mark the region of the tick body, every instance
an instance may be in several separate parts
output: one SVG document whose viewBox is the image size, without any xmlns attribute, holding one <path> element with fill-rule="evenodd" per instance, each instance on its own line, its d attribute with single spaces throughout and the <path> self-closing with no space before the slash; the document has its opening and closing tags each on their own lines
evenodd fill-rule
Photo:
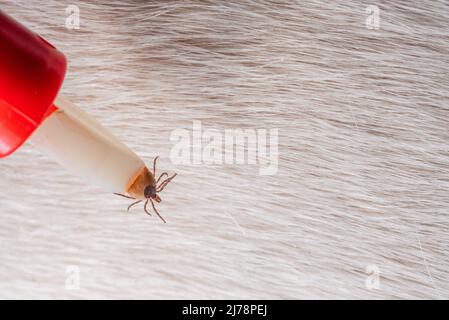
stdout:
<svg viewBox="0 0 449 320">
<path fill-rule="evenodd" d="M 154 211 L 163 222 L 166 223 L 165 219 L 161 216 L 155 206 L 154 201 L 158 203 L 162 201 L 158 193 L 162 191 L 173 178 L 178 174 L 174 173 L 170 178 L 167 172 L 163 172 L 156 181 L 156 164 L 158 157 L 156 157 L 153 162 L 153 171 L 151 171 L 146 167 L 139 171 L 127 189 L 127 195 L 116 193 L 115 194 L 131 199 L 137 200 L 128 207 L 128 212 L 131 207 L 144 201 L 144 209 L 147 214 L 151 216 L 151 214 L 147 208 L 149 202 L 150 202 Z"/>
</svg>

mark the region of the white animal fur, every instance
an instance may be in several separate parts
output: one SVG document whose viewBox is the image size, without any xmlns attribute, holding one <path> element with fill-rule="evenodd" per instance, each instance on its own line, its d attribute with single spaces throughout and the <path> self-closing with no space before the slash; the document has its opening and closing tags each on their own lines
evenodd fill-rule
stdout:
<svg viewBox="0 0 449 320">
<path fill-rule="evenodd" d="M 160 168 L 180 173 L 161 195 L 159 209 L 169 224 L 147 217 L 139 206 L 126 215 L 128 202 L 83 182 L 27 145 L 10 157 L 0 160 L 0 244 L 0 298 L 449 298 L 449 130 L 448 85 L 449 79 L 448 6 L 446 1 L 272 1 L 117 1 L 101 4 L 97 1 L 60 1 L 0 0 L 0 8 L 49 40 L 67 55 L 69 67 L 62 93 L 109 128 L 150 164 L 155 155 L 161 155 Z M 279 128 L 279 170 L 277 176 L 260 176 L 256 166 L 174 166 L 170 161 L 170 133 L 177 128 L 190 128 L 194 118 L 210 128 Z M 72 3 L 80 8 L 80 29 L 65 29 L 66 7 Z M 367 29 L 365 8 L 371 4 L 380 8 L 380 30 Z M 372 288 L 373 270 L 379 270 L 379 288 Z M 79 289 L 72 287 L 79 269 Z"/>
</svg>

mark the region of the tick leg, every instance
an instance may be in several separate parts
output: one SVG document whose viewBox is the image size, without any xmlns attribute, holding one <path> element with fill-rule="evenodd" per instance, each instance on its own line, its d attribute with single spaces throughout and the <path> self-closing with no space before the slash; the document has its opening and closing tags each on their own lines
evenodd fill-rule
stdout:
<svg viewBox="0 0 449 320">
<path fill-rule="evenodd" d="M 136 198 L 132 197 L 118 193 L 113 193 L 116 195 L 117 195 L 130 199 L 134 199 Z"/>
<path fill-rule="evenodd" d="M 154 203 L 150 197 L 149 201 L 150 199 L 153 209 L 160 219 L 165 223 L 166 223 L 166 222 L 162 216 L 160 215 L 155 206 Z"/>
<path fill-rule="evenodd" d="M 153 176 L 157 175 L 156 174 L 156 162 L 159 157 L 158 155 L 157 158 L 156 156 L 153 162 Z"/>
<path fill-rule="evenodd" d="M 148 200 L 147 199 L 144 206 L 144 210 L 150 217 L 151 215 L 150 213 L 147 209 Z"/>
<path fill-rule="evenodd" d="M 131 207 L 141 202 L 143 200 L 139 200 L 135 202 L 128 206 L 127 211 L 129 211 Z"/>
<path fill-rule="evenodd" d="M 166 186 L 177 174 L 175 173 L 172 177 L 168 178 L 161 183 L 157 190 L 157 192 L 161 192 Z"/>
<path fill-rule="evenodd" d="M 163 178 L 161 177 L 167 176 L 168 178 L 168 176 L 167 172 L 165 172 L 161 174 L 158 179 L 156 183 L 156 184 L 160 182 L 159 181 Z"/>
</svg>

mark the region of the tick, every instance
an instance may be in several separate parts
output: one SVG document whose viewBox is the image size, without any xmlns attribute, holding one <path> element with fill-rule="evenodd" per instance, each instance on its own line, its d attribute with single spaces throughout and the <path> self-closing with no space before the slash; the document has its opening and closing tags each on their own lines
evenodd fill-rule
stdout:
<svg viewBox="0 0 449 320">
<path fill-rule="evenodd" d="M 158 203 L 162 201 L 158 193 L 164 190 L 168 183 L 176 177 L 176 173 L 170 177 L 167 172 L 163 172 L 156 181 L 156 163 L 159 156 L 157 156 L 153 162 L 153 172 L 149 171 L 147 167 L 145 167 L 138 173 L 136 178 L 127 191 L 128 195 L 117 193 L 113 193 L 115 194 L 130 199 L 137 200 L 127 207 L 127 212 L 135 205 L 145 201 L 144 206 L 144 210 L 150 217 L 151 215 L 147 208 L 148 202 L 150 202 L 154 211 L 161 220 L 166 223 L 165 219 L 160 214 L 156 208 L 154 201 Z"/>
</svg>

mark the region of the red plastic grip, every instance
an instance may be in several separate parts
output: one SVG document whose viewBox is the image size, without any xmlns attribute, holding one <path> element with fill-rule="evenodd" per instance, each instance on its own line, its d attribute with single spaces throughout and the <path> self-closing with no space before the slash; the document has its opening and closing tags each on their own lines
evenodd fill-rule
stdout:
<svg viewBox="0 0 449 320">
<path fill-rule="evenodd" d="M 48 42 L 22 25 L 0 10 L 0 157 L 4 157 L 12 153 L 24 142 L 49 114 L 55 110 L 53 103 L 62 84 L 66 70 L 67 64 L 65 56 Z"/>
</svg>

